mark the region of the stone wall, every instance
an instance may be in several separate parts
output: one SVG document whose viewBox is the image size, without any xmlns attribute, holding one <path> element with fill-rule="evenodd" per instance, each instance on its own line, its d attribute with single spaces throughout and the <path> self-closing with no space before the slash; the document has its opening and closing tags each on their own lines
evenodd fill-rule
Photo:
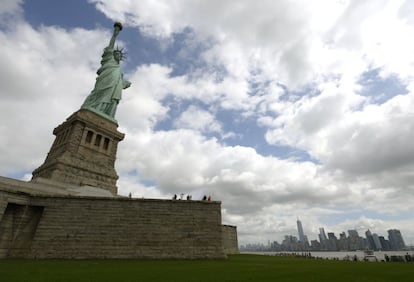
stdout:
<svg viewBox="0 0 414 282">
<path fill-rule="evenodd" d="M 0 197 L 0 221 L 2 217 L 7 205 L 7 199 L 5 197 L 1 197 L 1 194 Z"/>
<path fill-rule="evenodd" d="M 237 231 L 237 226 L 223 225 L 222 228 L 222 236 L 224 252 L 227 254 L 237 254 L 239 253 Z"/>
<path fill-rule="evenodd" d="M 0 257 L 25 257 L 25 255 L 30 249 L 39 220 L 42 214 L 43 207 L 8 203 L 0 223 Z"/>
<path fill-rule="evenodd" d="M 215 258 L 225 258 L 223 247 L 221 219 L 221 202 L 215 202 L 145 199 L 80 197 L 68 196 L 36 196 L 0 190 L 0 211 L 6 200 L 8 204 L 0 220 L 0 258 L 74 258 L 78 259 L 101 258 L 149 258 L 153 259 L 170 258 L 200 259 Z"/>
</svg>

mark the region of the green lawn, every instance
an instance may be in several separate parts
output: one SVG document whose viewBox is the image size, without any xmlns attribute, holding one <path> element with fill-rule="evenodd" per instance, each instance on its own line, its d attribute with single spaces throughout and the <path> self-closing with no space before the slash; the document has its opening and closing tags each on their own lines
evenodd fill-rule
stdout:
<svg viewBox="0 0 414 282">
<path fill-rule="evenodd" d="M 342 281 L 351 282 L 365 281 L 369 282 L 384 281 L 412 282 L 414 278 L 414 263 L 358 262 L 322 260 L 252 255 L 235 255 L 226 260 L 197 260 L 193 261 L 175 260 L 0 260 L 0 281 L 8 282 L 19 281 L 51 281 L 55 282 L 64 281 L 175 281 L 183 282 L 188 281 L 200 282 L 207 281 L 280 281 L 293 281 L 338 282 Z"/>
</svg>

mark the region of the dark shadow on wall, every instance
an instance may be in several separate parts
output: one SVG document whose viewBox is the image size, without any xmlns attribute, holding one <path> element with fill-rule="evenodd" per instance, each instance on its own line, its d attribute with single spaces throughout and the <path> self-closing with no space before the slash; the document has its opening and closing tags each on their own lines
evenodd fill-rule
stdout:
<svg viewBox="0 0 414 282">
<path fill-rule="evenodd" d="M 42 215 L 44 207 L 42 206 L 37 206 L 21 205 L 12 203 L 8 203 L 4 213 L 0 221 L 0 258 L 15 257 L 25 257 L 30 252 L 30 248 L 39 222 Z"/>
</svg>

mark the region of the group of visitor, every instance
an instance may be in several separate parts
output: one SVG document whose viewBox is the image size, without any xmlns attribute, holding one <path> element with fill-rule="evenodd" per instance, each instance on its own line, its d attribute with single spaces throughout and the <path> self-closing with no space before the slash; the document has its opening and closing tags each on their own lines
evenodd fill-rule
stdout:
<svg viewBox="0 0 414 282">
<path fill-rule="evenodd" d="M 184 195 L 182 192 L 178 198 L 178 195 L 177 194 L 173 194 L 175 195 L 171 198 L 174 200 L 184 200 Z M 209 201 L 209 203 L 212 199 L 211 196 L 208 196 L 208 198 L 205 194 L 202 199 L 202 201 Z M 186 198 L 186 200 L 192 200 L 192 195 L 188 194 Z"/>
</svg>

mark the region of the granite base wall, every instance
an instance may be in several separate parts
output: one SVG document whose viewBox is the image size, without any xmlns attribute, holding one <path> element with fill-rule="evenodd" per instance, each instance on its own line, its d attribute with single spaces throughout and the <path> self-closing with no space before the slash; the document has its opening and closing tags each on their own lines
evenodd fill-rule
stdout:
<svg viewBox="0 0 414 282">
<path fill-rule="evenodd" d="M 61 196 L 38 196 L 18 194 L 0 190 L 0 258 L 41 258 L 94 259 L 117 258 L 121 259 L 136 258 L 160 259 L 164 258 L 197 259 L 225 258 L 222 236 L 221 213 L 221 202 L 159 200 L 155 199 L 101 198 Z"/>
<path fill-rule="evenodd" d="M 224 252 L 227 254 L 239 254 L 238 242 L 237 231 L 237 227 L 235 226 L 227 225 L 223 225 L 222 228 L 222 237 Z"/>
<path fill-rule="evenodd" d="M 1 219 L 6 208 L 7 204 L 7 199 L 0 196 L 0 222 L 1 220 Z"/>
</svg>

